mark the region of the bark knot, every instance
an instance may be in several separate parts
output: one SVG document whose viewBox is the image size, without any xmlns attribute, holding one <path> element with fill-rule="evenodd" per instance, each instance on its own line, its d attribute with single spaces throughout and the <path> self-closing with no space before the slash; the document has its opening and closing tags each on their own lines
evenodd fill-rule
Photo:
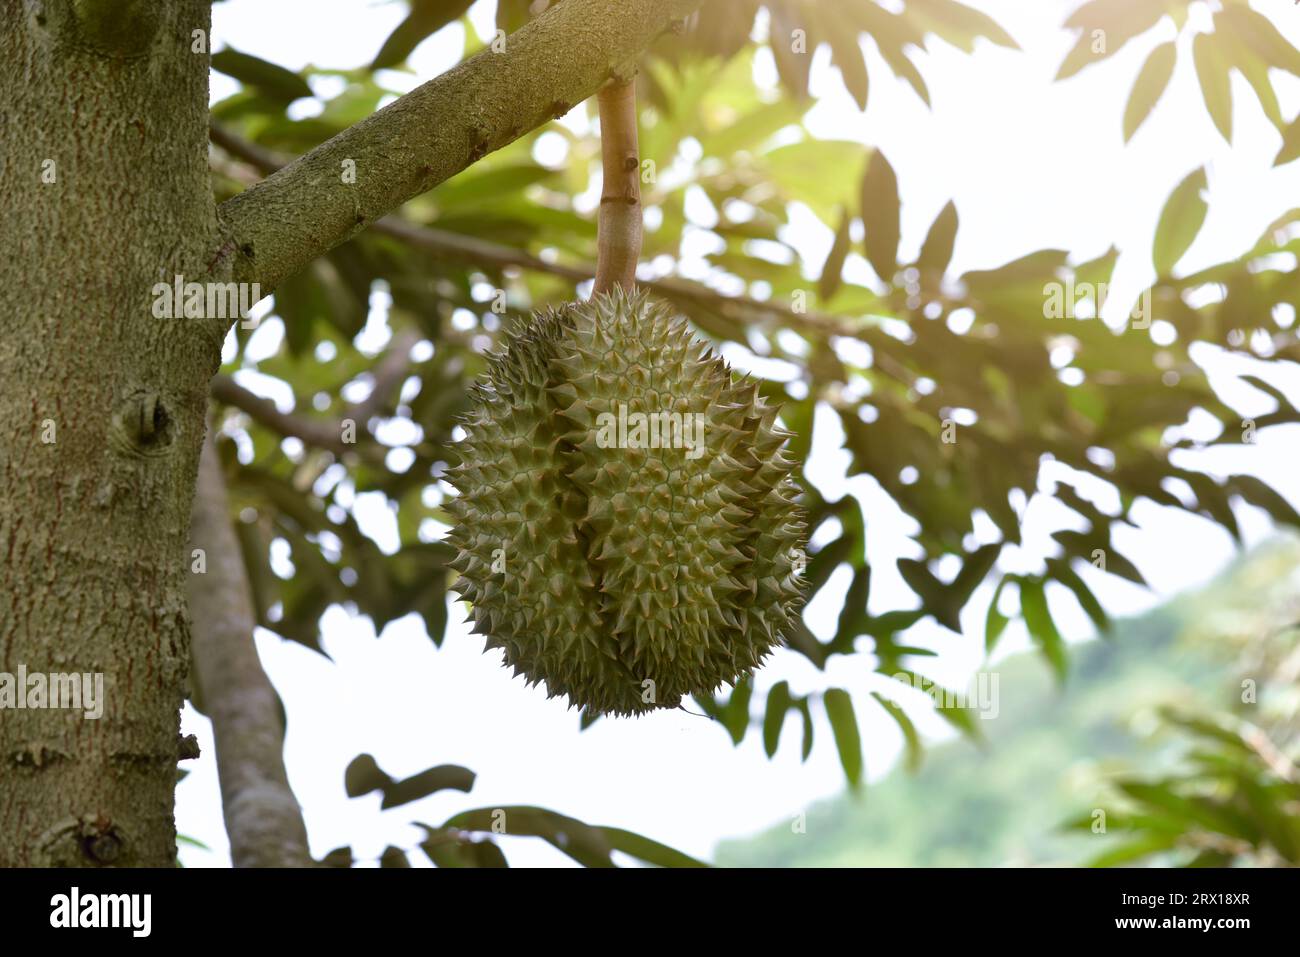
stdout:
<svg viewBox="0 0 1300 957">
<path fill-rule="evenodd" d="M 154 456 L 168 453 L 174 438 L 175 424 L 161 396 L 156 392 L 141 390 L 130 395 L 119 407 L 114 417 L 112 431 L 115 446 L 124 453 L 145 456 Z"/>
</svg>

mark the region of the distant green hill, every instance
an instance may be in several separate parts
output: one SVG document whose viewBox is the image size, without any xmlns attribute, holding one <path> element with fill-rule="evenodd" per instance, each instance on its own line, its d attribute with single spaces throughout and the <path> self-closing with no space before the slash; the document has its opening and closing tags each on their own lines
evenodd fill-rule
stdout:
<svg viewBox="0 0 1300 957">
<path fill-rule="evenodd" d="M 846 795 L 817 804 L 807 811 L 806 833 L 796 835 L 786 822 L 750 839 L 722 843 L 715 858 L 721 866 L 1013 866 L 1081 863 L 1101 852 L 1103 837 L 1057 830 L 1060 822 L 1098 807 L 1104 773 L 1136 766 L 1153 770 L 1172 759 L 1162 740 L 1146 742 L 1156 704 L 1173 703 L 1195 708 L 1218 707 L 1230 683 L 1227 661 L 1206 633 L 1209 622 L 1255 620 L 1264 609 L 1295 601 L 1296 588 L 1289 572 L 1300 565 L 1300 545 L 1281 539 L 1245 556 L 1207 587 L 1172 601 L 1142 616 L 1117 622 L 1111 638 L 1072 647 L 1070 678 L 1063 689 L 1056 685 L 1041 658 L 1027 653 L 999 662 L 1000 715 L 979 723 L 987 740 L 983 749 L 963 739 L 929 748 L 924 765 L 915 775 L 899 769 L 857 797 Z"/>
</svg>

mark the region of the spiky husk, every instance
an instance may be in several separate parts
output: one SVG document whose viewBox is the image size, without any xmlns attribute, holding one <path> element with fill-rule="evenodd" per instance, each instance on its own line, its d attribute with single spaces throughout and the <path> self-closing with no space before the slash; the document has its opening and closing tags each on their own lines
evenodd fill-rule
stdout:
<svg viewBox="0 0 1300 957">
<path fill-rule="evenodd" d="M 782 452 L 787 433 L 776 424 L 777 409 L 760 397 L 756 382 L 736 375 L 661 304 L 622 290 L 533 317 L 510 330 L 473 393 L 458 465 L 448 475 L 461 494 L 448 505 L 458 522 L 447 540 L 456 547 L 457 591 L 472 604 L 473 625 L 519 674 L 595 714 L 633 714 L 676 705 L 690 693 L 711 693 L 750 674 L 781 641 L 800 604 L 803 521 L 795 500 L 794 463 Z M 703 415 L 703 441 L 690 449 L 665 432 L 656 448 L 610 445 L 621 408 L 635 424 L 633 413 Z"/>
</svg>

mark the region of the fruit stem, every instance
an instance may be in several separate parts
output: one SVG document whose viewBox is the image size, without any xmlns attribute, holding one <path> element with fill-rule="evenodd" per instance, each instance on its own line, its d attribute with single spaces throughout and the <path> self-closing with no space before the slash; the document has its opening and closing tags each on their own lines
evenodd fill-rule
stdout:
<svg viewBox="0 0 1300 957">
<path fill-rule="evenodd" d="M 620 285 L 629 291 L 633 288 L 642 241 L 642 212 L 639 187 L 640 161 L 639 157 L 635 79 L 624 81 L 615 78 L 598 92 L 598 102 L 601 127 L 603 180 L 598 226 L 598 249 L 595 293 L 607 292 Z"/>
</svg>

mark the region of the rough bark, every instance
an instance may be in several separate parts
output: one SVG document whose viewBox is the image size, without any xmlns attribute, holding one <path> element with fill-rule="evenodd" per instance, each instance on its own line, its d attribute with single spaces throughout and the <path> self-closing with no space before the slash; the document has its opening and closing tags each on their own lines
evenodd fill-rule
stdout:
<svg viewBox="0 0 1300 957">
<path fill-rule="evenodd" d="M 200 280 L 217 231 L 206 152 L 208 56 L 192 50 L 193 30 L 209 30 L 206 0 L 134 0 L 109 6 L 98 0 L 0 0 L 0 228 L 5 250 L 0 263 L 0 672 L 103 673 L 105 703 L 98 721 L 70 709 L 0 710 L 0 865 L 165 866 L 175 862 L 173 806 L 188 645 L 184 592 L 191 493 L 201 440 L 208 380 L 216 369 L 223 329 L 200 320 L 160 320 L 152 315 L 152 286 L 177 274 Z"/>
<path fill-rule="evenodd" d="M 261 293 L 368 224 L 596 91 L 610 76 L 627 76 L 639 50 L 701 0 L 567 0 L 509 39 L 503 52 L 489 51 L 411 93 L 223 206 L 219 225 L 209 177 L 207 104 L 209 0 L 0 0 L 0 214 L 6 253 L 0 261 L 0 564 L 0 672 L 103 674 L 104 714 L 96 721 L 70 709 L 0 710 L 0 866 L 166 866 L 175 862 L 174 793 L 177 759 L 190 753 L 177 734 L 190 652 L 186 586 L 190 572 L 189 527 L 210 386 L 229 318 L 161 319 L 153 314 L 155 284 L 173 281 L 262 283 Z M 340 176 L 344 160 L 356 161 L 355 184 Z"/>
<path fill-rule="evenodd" d="M 277 694 L 262 669 L 254 642 L 255 617 L 242 555 L 230 521 L 228 500 L 221 465 L 211 436 L 203 447 L 194 502 L 192 536 L 195 547 L 202 550 L 203 572 L 191 575 L 189 592 L 195 670 L 201 699 L 213 726 L 224 817 L 235 867 L 299 867 L 311 864 L 302 812 L 290 787 L 283 761 L 283 726 Z"/>
<path fill-rule="evenodd" d="M 234 260 L 234 273 L 239 280 L 260 283 L 264 296 L 285 278 L 411 198 L 431 188 L 596 93 L 609 79 L 626 80 L 634 74 L 637 57 L 652 41 L 700 5 L 701 0 L 581 0 L 565 0 L 506 39 L 501 50 L 490 48 L 411 92 L 293 162 L 289 166 L 223 204 L 221 215 L 227 234 L 219 253 Z M 341 174 L 355 168 L 355 182 Z"/>
</svg>

